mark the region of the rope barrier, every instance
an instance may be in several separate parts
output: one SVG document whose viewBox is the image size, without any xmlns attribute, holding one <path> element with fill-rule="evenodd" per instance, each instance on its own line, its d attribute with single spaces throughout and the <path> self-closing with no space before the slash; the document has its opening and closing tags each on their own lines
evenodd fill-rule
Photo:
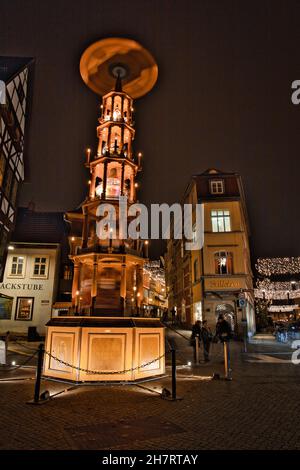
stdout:
<svg viewBox="0 0 300 470">
<path fill-rule="evenodd" d="M 73 365 L 54 356 L 49 352 L 45 350 L 44 352 L 50 357 L 54 360 L 66 366 L 79 371 L 84 372 L 88 374 L 99 375 L 119 375 L 134 371 L 148 366 L 155 362 L 156 362 L 164 357 L 168 351 L 154 359 L 136 367 L 122 370 L 120 371 L 103 371 L 91 370 L 83 368 Z"/>
<path fill-rule="evenodd" d="M 38 351 L 36 350 L 31 348 L 23 344 L 18 342 L 19 341 L 14 340 L 16 341 L 13 341 L 12 343 L 20 346 L 24 348 L 25 349 L 29 350 L 30 351 Z"/>
<path fill-rule="evenodd" d="M 13 370 L 16 370 L 23 367 L 28 363 L 35 357 L 38 352 L 38 350 L 37 350 L 23 363 L 22 364 L 10 367 L 11 368 L 0 369 L 0 372 L 5 372 Z"/>
<path fill-rule="evenodd" d="M 178 332 L 178 330 L 177 330 L 166 323 L 164 323 L 162 322 L 166 328 L 168 328 L 176 333 L 180 336 L 182 337 L 189 342 L 190 342 L 190 338 L 188 338 L 184 335 L 183 334 Z"/>
</svg>

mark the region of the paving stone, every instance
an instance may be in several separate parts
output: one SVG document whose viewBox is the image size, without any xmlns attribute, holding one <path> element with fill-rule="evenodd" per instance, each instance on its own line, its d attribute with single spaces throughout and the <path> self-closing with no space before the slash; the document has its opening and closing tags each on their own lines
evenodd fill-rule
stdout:
<svg viewBox="0 0 300 470">
<path fill-rule="evenodd" d="M 289 362 L 292 351 L 277 345 L 272 346 L 250 345 L 246 355 L 243 351 L 243 343 L 233 343 L 231 347 L 232 353 L 233 382 L 208 380 L 215 371 L 223 375 L 222 345 L 214 345 L 210 363 L 191 368 L 183 367 L 178 369 L 177 392 L 184 400 L 174 402 L 163 400 L 156 394 L 133 385 L 109 386 L 82 386 L 60 395 L 40 406 L 30 406 L 25 403 L 33 397 L 34 381 L 0 382 L 0 449 L 144 449 L 148 450 L 197 449 L 300 449 L 300 442 L 297 438 L 297 429 L 300 418 L 300 367 Z M 175 339 L 176 345 L 182 352 L 178 356 L 178 361 L 183 366 L 192 359 L 192 350 L 183 339 Z M 171 388 L 170 376 L 162 380 L 144 383 L 145 387 L 158 391 L 164 387 Z M 53 393 L 63 390 L 69 386 L 56 382 L 42 381 L 42 390 L 48 389 Z M 267 358 L 254 363 L 248 361 L 254 357 L 254 353 L 266 354 Z M 287 360 L 278 363 L 277 357 Z M 33 371 L 27 371 L 27 376 L 33 375 Z M 1 370 L 0 379 L 5 377 Z M 22 370 L 14 375 L 19 377 Z M 11 378 L 15 373 L 9 372 Z"/>
</svg>

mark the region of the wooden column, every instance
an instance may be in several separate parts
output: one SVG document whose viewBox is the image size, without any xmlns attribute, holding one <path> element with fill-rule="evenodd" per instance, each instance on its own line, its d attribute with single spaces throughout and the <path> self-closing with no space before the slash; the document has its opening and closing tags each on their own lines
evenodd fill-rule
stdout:
<svg viewBox="0 0 300 470">
<path fill-rule="evenodd" d="M 90 315 L 93 315 L 94 311 L 95 301 L 96 303 L 97 291 L 97 276 L 98 262 L 97 255 L 95 255 L 93 259 L 93 272 L 92 279 L 91 294 L 91 298 Z"/>
<path fill-rule="evenodd" d="M 76 292 L 79 291 L 80 270 L 80 262 L 76 261 L 75 260 L 74 264 L 73 284 L 72 285 L 72 304 L 75 305 L 76 301 Z"/>
<path fill-rule="evenodd" d="M 88 213 L 86 208 L 83 209 L 84 215 L 83 227 L 82 238 L 82 248 L 86 248 L 87 247 L 88 237 L 88 232 L 89 220 Z"/>
<path fill-rule="evenodd" d="M 109 152 L 110 154 L 111 146 L 111 126 L 109 126 L 108 131 L 107 147 L 108 154 Z"/>
<path fill-rule="evenodd" d="M 138 308 L 140 308 L 143 301 L 143 296 L 144 298 L 143 291 L 143 265 L 138 265 L 137 268 L 137 294 L 139 294 L 137 297 L 137 304 Z"/>
<path fill-rule="evenodd" d="M 95 173 L 95 169 L 93 166 L 91 173 L 92 176 L 91 177 L 90 194 L 89 192 L 90 198 L 94 198 L 95 196 L 95 178 L 96 180 Z"/>
<path fill-rule="evenodd" d="M 126 300 L 126 294 L 127 290 L 126 279 L 126 264 L 123 262 L 121 266 L 121 277 L 120 292 L 120 296 L 123 300 L 123 311 L 125 314 Z"/>
<path fill-rule="evenodd" d="M 101 194 L 102 199 L 104 199 L 106 198 L 106 194 L 107 178 L 107 169 L 108 163 L 106 159 L 104 162 L 103 183 L 103 187 L 102 196 Z"/>
<path fill-rule="evenodd" d="M 95 255 L 93 261 L 93 271 L 92 284 L 91 293 L 91 297 L 96 297 L 97 295 L 97 270 L 98 266 L 97 255 Z"/>
<path fill-rule="evenodd" d="M 125 162 L 123 161 L 121 165 L 121 184 L 120 193 L 122 197 L 124 194 L 124 182 L 125 166 Z"/>
<path fill-rule="evenodd" d="M 130 177 L 130 201 L 134 201 L 134 177 L 133 172 Z"/>
</svg>

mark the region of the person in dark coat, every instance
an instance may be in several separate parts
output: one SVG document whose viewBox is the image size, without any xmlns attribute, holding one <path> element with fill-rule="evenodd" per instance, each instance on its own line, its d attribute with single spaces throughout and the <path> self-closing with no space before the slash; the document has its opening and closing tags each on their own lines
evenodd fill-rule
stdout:
<svg viewBox="0 0 300 470">
<path fill-rule="evenodd" d="M 228 321 L 225 320 L 224 316 L 220 313 L 216 326 L 216 337 L 223 343 L 224 347 L 224 355 L 226 351 L 227 357 L 227 366 L 229 371 L 231 371 L 230 364 L 230 353 L 229 342 L 232 336 L 232 331 L 231 326 Z M 225 342 L 227 347 L 225 348 Z M 225 362 L 225 357 L 224 360 Z"/>
<path fill-rule="evenodd" d="M 176 312 L 175 308 L 172 308 L 171 312 L 172 324 L 173 326 L 175 323 L 176 316 Z"/>
<path fill-rule="evenodd" d="M 207 323 L 206 319 L 202 322 L 202 326 L 200 332 L 200 337 L 202 341 L 203 345 L 204 361 L 207 362 L 209 361 L 210 343 L 211 345 L 212 338 L 213 336 L 211 331 L 207 324 Z"/>
<path fill-rule="evenodd" d="M 231 339 L 232 334 L 232 330 L 230 325 L 228 321 L 225 320 L 224 316 L 220 313 L 216 326 L 216 336 L 221 342 L 228 341 Z"/>
<path fill-rule="evenodd" d="M 201 325 L 202 327 L 201 321 L 197 320 L 193 326 L 192 328 L 191 343 L 192 347 L 193 345 L 194 353 L 194 361 L 196 362 L 197 359 L 196 354 L 196 341 L 200 347 L 201 331 Z"/>
</svg>

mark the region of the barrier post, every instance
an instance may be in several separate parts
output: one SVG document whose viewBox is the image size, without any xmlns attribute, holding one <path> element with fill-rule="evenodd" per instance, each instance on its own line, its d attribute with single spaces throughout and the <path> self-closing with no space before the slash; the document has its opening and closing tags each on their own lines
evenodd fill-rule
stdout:
<svg viewBox="0 0 300 470">
<path fill-rule="evenodd" d="M 176 350 L 172 348 L 171 350 L 172 368 L 172 400 L 176 400 L 177 396 L 176 398 Z"/>
<path fill-rule="evenodd" d="M 197 334 L 195 337 L 195 352 L 196 364 L 199 364 L 199 337 Z"/>
<path fill-rule="evenodd" d="M 8 362 L 7 360 L 9 358 L 7 357 L 8 355 L 8 351 L 9 339 L 10 333 L 8 330 L 5 336 L 5 362 L 7 366 Z"/>
<path fill-rule="evenodd" d="M 39 345 L 38 355 L 37 370 L 36 375 L 36 379 L 34 393 L 34 403 L 38 403 L 40 398 L 40 389 L 42 372 L 44 355 L 44 348 L 43 343 Z"/>
<path fill-rule="evenodd" d="M 227 380 L 232 380 L 231 374 L 230 371 L 230 365 L 229 346 L 229 342 L 225 341 L 223 342 L 224 350 L 224 360 L 225 378 Z"/>
</svg>

